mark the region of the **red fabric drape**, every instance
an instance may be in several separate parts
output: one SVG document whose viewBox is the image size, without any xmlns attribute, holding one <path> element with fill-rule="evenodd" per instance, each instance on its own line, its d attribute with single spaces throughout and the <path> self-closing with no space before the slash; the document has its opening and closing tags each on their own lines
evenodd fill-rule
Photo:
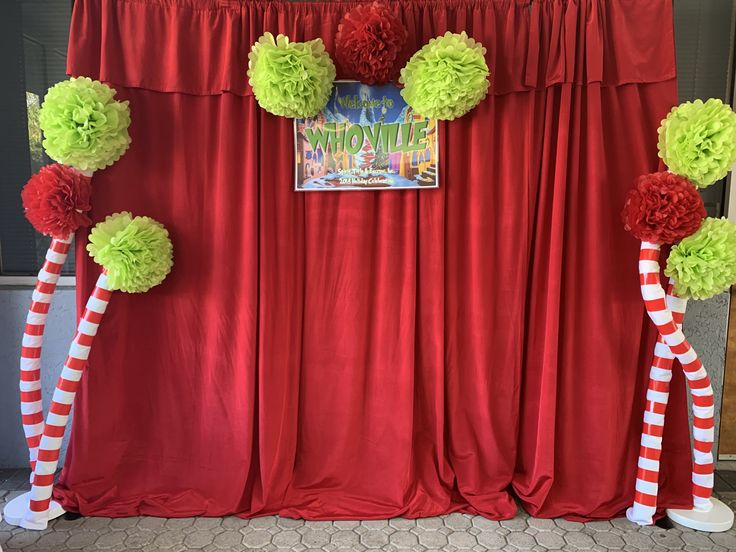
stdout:
<svg viewBox="0 0 736 552">
<path fill-rule="evenodd" d="M 466 30 L 487 47 L 494 92 L 470 115 L 441 126 L 441 186 L 438 190 L 306 194 L 293 192 L 293 122 L 261 112 L 245 83 L 247 50 L 263 31 L 283 32 L 298 40 L 322 37 L 331 50 L 337 22 L 349 3 L 240 2 L 235 0 L 76 0 L 72 26 L 68 71 L 110 81 L 131 104 L 133 146 L 118 163 L 94 176 L 94 219 L 125 209 L 160 220 L 170 229 L 175 247 L 175 269 L 163 285 L 144 295 L 115 294 L 96 341 L 77 404 L 69 453 L 56 494 L 66 508 L 93 515 L 279 515 L 334 519 L 432 515 L 460 510 L 502 519 L 515 515 L 514 492 L 533 515 L 599 519 L 619 515 L 632 501 L 646 379 L 654 335 L 638 296 L 637 242 L 624 233 L 618 213 L 635 176 L 657 169 L 656 127 L 676 100 L 670 0 L 406 1 L 394 4 L 410 30 L 412 50 L 445 30 Z M 661 506 L 689 505 L 689 443 L 682 381 L 675 379 L 664 442 Z M 99 269 L 83 255 L 84 234 L 78 238 L 78 295 L 83 301 Z"/>
</svg>

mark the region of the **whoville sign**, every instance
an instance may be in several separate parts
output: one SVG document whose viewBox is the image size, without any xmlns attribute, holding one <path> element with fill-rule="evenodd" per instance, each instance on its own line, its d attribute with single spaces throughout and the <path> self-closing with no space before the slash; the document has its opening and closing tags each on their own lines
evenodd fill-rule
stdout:
<svg viewBox="0 0 736 552">
<path fill-rule="evenodd" d="M 295 120 L 296 167 L 295 174 L 295 190 L 300 191 L 410 189 L 415 188 L 436 188 L 438 184 L 438 134 L 436 121 L 416 114 L 404 101 L 395 85 L 368 86 L 352 81 L 336 81 L 326 107 L 315 117 Z"/>
</svg>

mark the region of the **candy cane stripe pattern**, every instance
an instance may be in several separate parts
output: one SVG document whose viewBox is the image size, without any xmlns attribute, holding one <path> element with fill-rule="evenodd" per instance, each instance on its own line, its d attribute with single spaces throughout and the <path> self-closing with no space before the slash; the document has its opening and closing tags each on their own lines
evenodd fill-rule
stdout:
<svg viewBox="0 0 736 552">
<path fill-rule="evenodd" d="M 69 250 L 72 237 L 71 233 L 68 237 L 61 239 L 53 239 L 47 251 L 44 264 L 40 271 L 29 308 L 22 343 L 20 365 L 20 391 L 22 422 L 25 436 L 28 447 L 31 470 L 35 469 L 39 445 L 44 428 L 41 383 L 41 355 L 43 336 L 47 317 L 54 292 Z"/>
<path fill-rule="evenodd" d="M 45 529 L 48 522 L 48 511 L 52 494 L 54 477 L 58 464 L 60 447 L 70 412 L 97 328 L 107 307 L 112 291 L 108 288 L 107 275 L 104 270 L 97 280 L 96 285 L 87 303 L 70 348 L 69 353 L 56 386 L 40 442 L 33 478 L 29 509 L 21 522 L 22 527 L 30 529 Z"/>
<path fill-rule="evenodd" d="M 656 510 L 661 448 L 661 438 L 663 433 L 666 409 L 668 401 L 674 356 L 660 334 L 654 349 L 654 354 L 649 376 L 642 434 L 642 440 L 639 457 L 634 504 L 627 512 L 627 517 L 630 521 L 645 525 L 652 524 Z M 674 283 L 670 282 L 665 303 L 672 312 L 675 322 L 681 327 L 687 302 L 686 300 L 676 297 L 673 291 Z M 642 277 L 640 284 L 647 285 L 646 279 Z"/>
<path fill-rule="evenodd" d="M 714 478 L 712 449 L 714 437 L 714 402 L 713 393 L 708 375 L 694 350 L 690 345 L 666 304 L 665 295 L 660 282 L 659 245 L 647 242 L 641 242 L 639 265 L 641 294 L 646 306 L 647 313 L 672 353 L 681 364 L 689 386 L 693 402 L 693 423 L 694 459 L 692 479 L 694 509 L 708 512 L 712 507 L 711 498 Z M 656 494 L 656 486 L 640 484 L 637 479 L 637 491 L 647 494 Z M 642 446 L 661 442 L 661 437 L 654 437 L 644 434 L 642 438 Z M 644 498 L 641 494 L 636 499 Z"/>
</svg>

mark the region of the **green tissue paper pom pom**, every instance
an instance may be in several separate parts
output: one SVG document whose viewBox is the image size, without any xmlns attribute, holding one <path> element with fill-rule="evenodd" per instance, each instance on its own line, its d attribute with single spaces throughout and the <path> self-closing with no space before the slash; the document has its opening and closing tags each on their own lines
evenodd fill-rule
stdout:
<svg viewBox="0 0 736 552">
<path fill-rule="evenodd" d="M 247 74 L 256 99 L 262 108 L 275 115 L 296 118 L 313 117 L 326 105 L 332 89 L 336 73 L 334 64 L 319 38 L 306 42 L 290 42 L 288 37 L 280 34 L 275 38 L 267 31 L 253 46 L 249 55 L 249 67 Z"/>
<path fill-rule="evenodd" d="M 699 188 L 705 188 L 724 177 L 736 161 L 736 115 L 729 106 L 720 100 L 711 98 L 705 102 L 699 100 L 684 103 L 672 109 L 658 130 L 659 136 L 658 144 L 659 156 L 671 171 L 689 179 Z"/>
<path fill-rule="evenodd" d="M 421 50 L 414 54 L 407 64 L 401 71 L 399 82 L 404 84 L 401 94 L 414 111 L 423 116 L 443 120 L 452 120 L 465 114 L 476 106 L 486 97 L 489 86 L 489 70 L 484 57 L 486 50 L 482 45 L 471 38 L 464 32 L 457 34 L 448 32 L 443 36 L 432 39 Z"/>
<path fill-rule="evenodd" d="M 49 89 L 39 112 L 39 123 L 44 135 L 43 145 L 49 157 L 60 163 L 74 167 L 82 171 L 92 171 L 104 168 L 118 160 L 128 148 L 131 142 L 128 130 L 130 123 L 130 115 L 128 103 L 114 100 L 115 90 L 104 84 L 86 77 L 79 77 L 60 82 Z"/>
<path fill-rule="evenodd" d="M 161 283 L 169 273 L 173 264 L 173 248 L 166 229 L 162 224 L 148 217 L 134 217 L 128 212 L 122 212 L 106 217 L 105 221 L 98 223 L 90 233 L 87 250 L 97 263 L 103 266 L 107 272 L 110 289 L 133 293 L 144 292 Z"/>
<path fill-rule="evenodd" d="M 683 298 L 707 299 L 723 291 L 736 282 L 736 225 L 723 218 L 709 218 L 705 219 L 698 230 L 693 234 L 685 238 L 678 244 L 672 247 L 664 273 L 675 280 L 675 293 Z"/>
</svg>

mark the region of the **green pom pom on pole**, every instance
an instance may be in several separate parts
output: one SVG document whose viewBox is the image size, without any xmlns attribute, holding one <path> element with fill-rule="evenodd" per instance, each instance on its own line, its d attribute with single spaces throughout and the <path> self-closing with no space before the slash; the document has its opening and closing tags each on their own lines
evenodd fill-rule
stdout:
<svg viewBox="0 0 736 552">
<path fill-rule="evenodd" d="M 97 224 L 90 233 L 87 249 L 94 260 L 106 270 L 110 289 L 133 293 L 142 293 L 161 283 L 169 273 L 173 264 L 173 247 L 166 229 L 162 224 L 151 218 L 142 216 L 134 217 L 128 212 L 120 212 L 107 217 L 104 221 Z"/>
<path fill-rule="evenodd" d="M 434 38 L 413 56 L 402 70 L 399 82 L 404 85 L 401 94 L 414 111 L 423 116 L 443 120 L 451 120 L 462 116 L 478 105 L 486 97 L 489 86 L 489 70 L 485 60 L 486 49 L 478 42 L 471 38 L 464 31 L 459 34 L 447 32 L 442 36 Z"/>
<path fill-rule="evenodd" d="M 249 67 L 247 74 L 256 99 L 263 109 L 275 115 L 293 118 L 302 118 L 314 116 L 325 106 L 331 93 L 336 73 L 334 65 L 320 38 L 305 42 L 290 42 L 289 38 L 280 34 L 275 38 L 267 31 L 252 47 L 249 57 Z"/>
<path fill-rule="evenodd" d="M 723 218 L 709 218 L 705 219 L 697 231 L 672 247 L 664 273 L 675 280 L 675 293 L 682 298 L 707 299 L 721 293 L 736 282 L 736 225 Z"/>
<path fill-rule="evenodd" d="M 39 113 L 39 123 L 44 135 L 43 145 L 49 157 L 60 163 L 77 168 L 82 171 L 95 171 L 113 164 L 125 153 L 131 142 L 128 130 L 131 120 L 127 101 L 116 101 L 114 98 L 116 91 L 107 85 L 86 77 L 79 77 L 60 82 L 50 88 L 45 97 Z"/>
<path fill-rule="evenodd" d="M 704 102 L 700 100 L 683 103 L 672 109 L 658 130 L 659 138 L 658 144 L 659 156 L 671 171 L 689 179 L 699 188 L 704 188 L 723 178 L 736 162 L 736 115 L 729 106 L 718 99 L 711 98 Z"/>
</svg>

